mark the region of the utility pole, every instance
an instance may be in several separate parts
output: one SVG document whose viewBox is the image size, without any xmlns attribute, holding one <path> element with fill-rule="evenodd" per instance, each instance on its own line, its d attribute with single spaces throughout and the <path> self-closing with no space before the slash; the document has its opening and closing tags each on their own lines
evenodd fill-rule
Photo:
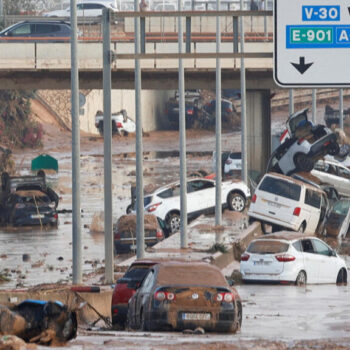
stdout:
<svg viewBox="0 0 350 350">
<path fill-rule="evenodd" d="M 72 128 L 72 199 L 73 217 L 72 233 L 73 237 L 72 241 L 73 249 L 73 284 L 80 284 L 82 281 L 82 251 L 81 228 L 81 213 L 80 190 L 80 132 L 79 109 L 79 78 L 77 52 L 77 23 L 76 0 L 71 0 L 70 4 L 71 22 L 71 106 Z"/>
</svg>

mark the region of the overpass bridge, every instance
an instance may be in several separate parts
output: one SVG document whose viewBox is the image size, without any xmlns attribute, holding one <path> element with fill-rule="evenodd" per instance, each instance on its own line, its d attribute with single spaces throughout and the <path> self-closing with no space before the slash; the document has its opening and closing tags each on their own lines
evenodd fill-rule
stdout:
<svg viewBox="0 0 350 350">
<path fill-rule="evenodd" d="M 134 89 L 134 58 L 140 58 L 142 73 L 142 89 L 176 89 L 178 85 L 177 80 L 178 58 L 182 56 L 185 69 L 186 88 L 215 88 L 215 73 L 216 57 L 221 57 L 222 77 L 222 88 L 240 88 L 240 67 L 241 57 L 244 57 L 247 81 L 247 89 L 267 89 L 276 87 L 272 77 L 273 60 L 272 25 L 272 11 L 189 11 L 167 13 L 153 12 L 126 12 L 117 14 L 124 20 L 112 27 L 111 49 L 115 54 L 115 59 L 112 65 L 112 89 Z M 0 89 L 70 89 L 70 44 L 66 42 L 57 43 L 45 42 L 53 38 L 36 38 L 36 43 L 24 38 L 11 38 L 11 42 L 0 39 Z M 78 43 L 79 84 L 82 89 L 102 89 L 102 46 L 101 29 L 99 24 L 79 26 L 82 35 Z M 134 55 L 134 17 L 142 15 L 144 20 L 143 45 L 143 53 L 137 56 Z M 180 12 L 186 28 L 184 39 L 186 52 L 178 55 L 177 30 L 177 16 Z M 239 52 L 239 44 L 238 19 L 240 15 L 245 22 L 245 48 L 244 53 Z M 220 54 L 216 53 L 215 33 L 216 15 L 220 16 L 222 40 Z"/>
</svg>

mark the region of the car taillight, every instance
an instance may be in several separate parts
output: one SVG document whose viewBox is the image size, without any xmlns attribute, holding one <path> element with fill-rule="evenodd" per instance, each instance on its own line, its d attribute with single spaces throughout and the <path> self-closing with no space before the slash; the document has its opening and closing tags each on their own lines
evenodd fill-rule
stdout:
<svg viewBox="0 0 350 350">
<path fill-rule="evenodd" d="M 300 138 L 297 143 L 299 146 L 305 139 L 304 138 Z"/>
<path fill-rule="evenodd" d="M 156 203 L 150 206 L 146 209 L 148 212 L 152 212 L 156 210 L 158 206 L 162 204 L 162 202 L 158 202 L 160 203 Z"/>
<path fill-rule="evenodd" d="M 248 261 L 250 257 L 250 255 L 246 253 L 243 253 L 241 256 L 241 261 Z"/>
<path fill-rule="evenodd" d="M 276 255 L 275 258 L 280 262 L 287 262 L 294 261 L 295 259 L 295 257 L 289 254 L 282 254 L 280 255 Z"/>
<path fill-rule="evenodd" d="M 25 207 L 25 205 L 21 203 L 17 203 L 15 206 L 16 209 L 21 209 Z"/>
<path fill-rule="evenodd" d="M 326 143 L 325 141 L 324 146 L 326 146 L 330 145 L 331 142 L 329 141 L 327 142 Z"/>
<path fill-rule="evenodd" d="M 221 302 L 223 301 L 229 303 L 233 301 L 234 300 L 234 296 L 233 293 L 228 293 L 224 292 L 222 293 L 218 293 L 216 296 L 216 301 Z"/>
<path fill-rule="evenodd" d="M 187 114 L 191 115 L 195 114 L 194 113 L 193 109 L 188 109 L 187 112 Z"/>
<path fill-rule="evenodd" d="M 252 203 L 255 203 L 257 198 L 257 196 L 258 195 L 254 194 L 251 200 Z"/>
<path fill-rule="evenodd" d="M 123 126 L 121 122 L 117 122 L 116 126 L 117 124 L 117 128 L 122 128 Z"/>
<path fill-rule="evenodd" d="M 117 234 L 114 234 L 114 239 L 117 240 L 121 239 L 121 235 L 119 233 L 115 233 Z"/>
<path fill-rule="evenodd" d="M 228 165 L 232 163 L 232 160 L 228 159 L 227 159 L 225 163 L 225 164 L 229 164 Z"/>
<path fill-rule="evenodd" d="M 58 214 L 56 213 L 52 216 L 56 219 L 58 219 Z"/>
<path fill-rule="evenodd" d="M 154 298 L 158 301 L 162 301 L 167 300 L 171 301 L 175 300 L 175 294 L 171 292 L 167 292 L 159 291 L 155 293 Z"/>
<path fill-rule="evenodd" d="M 293 212 L 294 217 L 295 216 L 299 216 L 300 215 L 301 209 L 300 207 L 296 207 Z"/>
<path fill-rule="evenodd" d="M 163 232 L 161 230 L 157 230 L 156 234 L 156 238 L 161 239 L 163 238 Z"/>
</svg>

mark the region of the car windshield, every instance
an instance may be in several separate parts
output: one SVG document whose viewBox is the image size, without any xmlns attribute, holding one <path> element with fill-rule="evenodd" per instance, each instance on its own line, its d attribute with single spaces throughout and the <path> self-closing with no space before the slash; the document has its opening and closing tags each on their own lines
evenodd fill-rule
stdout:
<svg viewBox="0 0 350 350">
<path fill-rule="evenodd" d="M 223 275 L 217 269 L 210 266 L 202 265 L 175 265 L 170 265 L 160 266 L 159 270 L 158 279 L 158 285 L 186 285 L 209 286 L 226 286 L 227 283 Z"/>
<path fill-rule="evenodd" d="M 262 191 L 268 192 L 276 195 L 280 196 L 297 201 L 300 199 L 301 187 L 300 185 L 281 179 L 276 178 L 268 176 L 266 176 L 258 188 Z"/>
<path fill-rule="evenodd" d="M 306 125 L 308 121 L 307 116 L 305 112 L 295 116 L 289 120 L 289 125 L 291 133 L 294 135 L 295 132 L 298 128 Z"/>
<path fill-rule="evenodd" d="M 247 252 L 255 254 L 272 254 L 283 253 L 287 251 L 289 247 L 289 244 L 284 242 L 279 241 L 265 240 L 261 240 L 257 241 L 251 242 L 247 250 Z"/>
<path fill-rule="evenodd" d="M 333 208 L 333 213 L 343 216 L 346 216 L 349 210 L 350 206 L 350 200 L 343 200 L 345 201 L 340 201 L 336 202 Z"/>
</svg>

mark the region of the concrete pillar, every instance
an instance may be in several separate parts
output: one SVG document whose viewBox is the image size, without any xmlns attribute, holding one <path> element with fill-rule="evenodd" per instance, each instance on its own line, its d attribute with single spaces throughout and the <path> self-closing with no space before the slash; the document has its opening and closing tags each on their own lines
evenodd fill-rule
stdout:
<svg viewBox="0 0 350 350">
<path fill-rule="evenodd" d="M 248 171 L 254 170 L 265 174 L 267 162 L 271 152 L 271 120 L 270 97 L 270 90 L 247 90 L 246 98 L 247 118 L 248 160 Z"/>
</svg>

